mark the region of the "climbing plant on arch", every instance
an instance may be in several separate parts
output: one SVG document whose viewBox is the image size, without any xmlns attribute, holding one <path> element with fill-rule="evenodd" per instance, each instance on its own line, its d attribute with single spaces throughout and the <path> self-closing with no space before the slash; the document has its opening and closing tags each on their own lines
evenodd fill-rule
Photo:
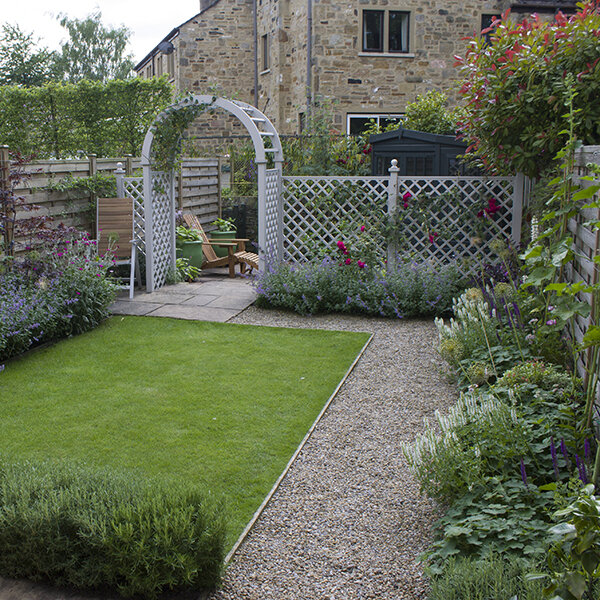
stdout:
<svg viewBox="0 0 600 600">
<path fill-rule="evenodd" d="M 175 207 L 174 170 L 183 133 L 200 113 L 207 110 L 222 109 L 236 117 L 244 125 L 250 136 L 254 147 L 258 181 L 258 237 L 260 268 L 264 268 L 265 256 L 280 257 L 282 253 L 282 213 L 280 205 L 280 198 L 283 155 L 279 136 L 274 126 L 264 114 L 253 106 L 240 101 L 207 95 L 189 95 L 161 112 L 146 134 L 142 150 L 142 161 L 144 189 L 144 219 L 146 262 L 146 288 L 149 293 L 164 285 L 169 271 L 175 267 Z M 273 167 L 267 168 L 270 155 Z"/>
</svg>

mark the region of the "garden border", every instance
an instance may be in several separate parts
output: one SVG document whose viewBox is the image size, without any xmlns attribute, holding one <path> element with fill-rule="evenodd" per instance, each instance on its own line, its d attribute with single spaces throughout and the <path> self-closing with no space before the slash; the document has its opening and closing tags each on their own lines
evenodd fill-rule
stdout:
<svg viewBox="0 0 600 600">
<path fill-rule="evenodd" d="M 226 567 L 231 561 L 278 489 L 319 423 L 342 387 L 369 346 L 374 337 L 375 333 L 370 333 L 369 337 L 344 375 L 328 399 L 318 415 L 271 489 L 242 532 L 223 561 Z"/>
</svg>

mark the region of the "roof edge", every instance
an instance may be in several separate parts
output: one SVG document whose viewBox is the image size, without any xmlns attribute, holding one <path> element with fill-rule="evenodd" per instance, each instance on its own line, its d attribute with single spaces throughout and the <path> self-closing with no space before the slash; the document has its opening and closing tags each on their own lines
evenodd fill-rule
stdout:
<svg viewBox="0 0 600 600">
<path fill-rule="evenodd" d="M 158 48 L 161 43 L 170 41 L 179 34 L 181 28 L 190 22 L 197 18 L 207 10 L 218 3 L 221 0 L 201 0 L 200 5 L 201 9 L 200 12 L 196 14 L 176 27 L 166 36 L 140 61 L 132 68 L 136 72 L 155 55 L 158 53 Z"/>
</svg>

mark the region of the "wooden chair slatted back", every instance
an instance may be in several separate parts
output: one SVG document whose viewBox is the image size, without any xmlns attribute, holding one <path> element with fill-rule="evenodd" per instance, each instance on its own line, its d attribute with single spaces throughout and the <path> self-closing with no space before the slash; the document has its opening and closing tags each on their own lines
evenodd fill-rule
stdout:
<svg viewBox="0 0 600 600">
<path fill-rule="evenodd" d="M 103 256 L 110 249 L 116 260 L 131 258 L 131 241 L 133 237 L 133 200 L 129 198 L 97 198 L 98 255 Z"/>
<path fill-rule="evenodd" d="M 216 261 L 218 258 L 212 245 L 210 244 L 207 236 L 203 229 L 201 222 L 197 216 L 189 213 L 185 213 L 183 218 L 188 227 L 199 232 L 203 242 L 203 253 L 207 261 L 210 262 Z"/>
</svg>

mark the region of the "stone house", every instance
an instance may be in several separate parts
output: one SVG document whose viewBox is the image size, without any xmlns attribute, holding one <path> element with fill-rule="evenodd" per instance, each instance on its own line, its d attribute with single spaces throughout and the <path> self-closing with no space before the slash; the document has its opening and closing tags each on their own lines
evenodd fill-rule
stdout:
<svg viewBox="0 0 600 600">
<path fill-rule="evenodd" d="M 302 131 L 308 110 L 322 98 L 332 99 L 332 126 L 341 133 L 357 133 L 371 117 L 381 123 L 402 116 L 407 104 L 430 89 L 445 91 L 452 102 L 456 99 L 454 57 L 465 52 L 464 37 L 476 34 L 496 15 L 508 8 L 517 13 L 536 13 L 573 12 L 577 2 L 567 0 L 345 0 L 200 0 L 200 12 L 171 31 L 135 68 L 139 77 L 168 75 L 178 91 L 187 90 L 196 93 L 215 93 L 251 103 L 267 114 L 282 134 L 294 134 Z"/>
</svg>

